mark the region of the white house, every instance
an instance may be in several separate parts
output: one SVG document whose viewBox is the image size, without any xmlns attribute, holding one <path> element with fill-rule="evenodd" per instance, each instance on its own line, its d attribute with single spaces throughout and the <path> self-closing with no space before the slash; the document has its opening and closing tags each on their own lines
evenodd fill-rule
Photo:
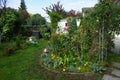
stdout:
<svg viewBox="0 0 120 80">
<path fill-rule="evenodd" d="M 69 32 L 63 29 L 66 27 L 67 19 L 63 19 L 58 22 L 58 27 L 56 31 L 57 34 L 62 33 L 67 33 Z M 80 23 L 80 19 L 76 19 L 77 28 L 78 26 L 79 28 Z"/>
</svg>

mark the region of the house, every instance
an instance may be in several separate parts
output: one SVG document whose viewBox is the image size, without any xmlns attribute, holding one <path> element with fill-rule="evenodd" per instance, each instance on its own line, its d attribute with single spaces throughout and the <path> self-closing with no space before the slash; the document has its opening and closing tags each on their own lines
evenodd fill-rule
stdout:
<svg viewBox="0 0 120 80">
<path fill-rule="evenodd" d="M 56 31 L 57 34 L 62 33 L 68 33 L 67 29 L 66 31 L 65 29 L 67 21 L 67 19 L 63 19 L 58 22 L 58 27 Z M 80 19 L 76 19 L 77 28 L 78 26 L 79 28 L 80 23 Z"/>
</svg>

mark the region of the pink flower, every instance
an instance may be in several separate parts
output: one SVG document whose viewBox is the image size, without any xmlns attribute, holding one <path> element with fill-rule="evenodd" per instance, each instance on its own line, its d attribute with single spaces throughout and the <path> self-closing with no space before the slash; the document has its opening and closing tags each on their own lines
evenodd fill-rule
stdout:
<svg viewBox="0 0 120 80">
<path fill-rule="evenodd" d="M 67 31 L 69 30 L 69 27 L 67 26 L 63 29 Z"/>
</svg>

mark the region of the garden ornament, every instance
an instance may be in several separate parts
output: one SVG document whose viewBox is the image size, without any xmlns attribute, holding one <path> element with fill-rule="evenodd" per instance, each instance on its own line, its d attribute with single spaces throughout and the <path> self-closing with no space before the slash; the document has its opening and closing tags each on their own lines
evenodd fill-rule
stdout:
<svg viewBox="0 0 120 80">
<path fill-rule="evenodd" d="M 43 52 L 46 53 L 48 53 L 48 49 L 46 47 Z"/>
</svg>

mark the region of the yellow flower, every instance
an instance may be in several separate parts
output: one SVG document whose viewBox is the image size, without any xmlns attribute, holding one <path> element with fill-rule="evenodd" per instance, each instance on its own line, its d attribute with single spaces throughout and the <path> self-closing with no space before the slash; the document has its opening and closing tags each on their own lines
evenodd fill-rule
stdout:
<svg viewBox="0 0 120 80">
<path fill-rule="evenodd" d="M 64 73 L 66 70 L 64 67 L 63 69 Z"/>
<path fill-rule="evenodd" d="M 51 54 L 51 58 L 54 59 L 55 59 L 56 55 L 55 57 L 55 54 Z"/>
<path fill-rule="evenodd" d="M 62 62 L 58 63 L 61 64 L 65 64 Z"/>
<path fill-rule="evenodd" d="M 81 69 L 82 68 L 78 67 L 77 70 L 80 71 Z"/>
<path fill-rule="evenodd" d="M 88 63 L 87 61 L 84 65 L 85 68 L 88 64 Z"/>
<path fill-rule="evenodd" d="M 84 64 L 84 67 L 88 66 L 86 65 L 88 64 Z"/>
</svg>

